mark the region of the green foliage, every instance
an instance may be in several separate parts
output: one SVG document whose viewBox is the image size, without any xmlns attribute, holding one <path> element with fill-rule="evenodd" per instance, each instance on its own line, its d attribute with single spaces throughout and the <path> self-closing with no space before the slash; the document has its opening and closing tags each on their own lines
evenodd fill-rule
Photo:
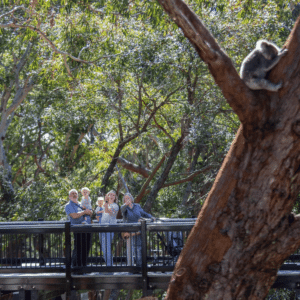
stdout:
<svg viewBox="0 0 300 300">
<path fill-rule="evenodd" d="M 269 300 L 291 300 L 296 299 L 295 297 L 295 293 L 293 290 L 285 289 L 271 289 L 266 299 Z"/>
<path fill-rule="evenodd" d="M 93 202 L 99 193 L 103 176 L 120 141 L 126 137 L 139 133 L 122 150 L 121 157 L 151 171 L 171 148 L 180 135 L 182 121 L 187 120 L 191 123 L 189 135 L 173 166 L 167 182 L 176 182 L 189 176 L 191 164 L 196 151 L 200 148 L 194 171 L 210 168 L 189 181 L 161 189 L 153 208 L 153 213 L 158 216 L 188 217 L 198 213 L 239 125 L 239 121 L 228 105 L 197 53 L 156 1 L 56 1 L 20 1 L 27 9 L 18 9 L 14 14 L 18 24 L 25 24 L 33 27 L 1 28 L 0 53 L 0 89 L 3 90 L 14 77 L 13 68 L 14 57 L 22 57 L 29 42 L 33 43 L 32 51 L 20 76 L 21 83 L 25 81 L 28 75 L 36 75 L 37 79 L 31 92 L 18 108 L 7 129 L 4 147 L 9 162 L 12 168 L 12 181 L 17 196 L 16 209 L 11 219 L 59 219 L 64 217 L 64 209 L 69 189 L 89 186 Z M 293 25 L 292 10 L 289 1 L 204 1 L 187 1 L 233 61 L 237 68 L 259 38 L 265 38 L 282 45 Z M 136 197 L 147 179 L 136 173 L 121 167 L 121 172 L 132 194 Z M 113 172 L 108 187 L 124 193 L 117 172 Z M 163 103 L 167 96 L 169 100 L 159 109 L 149 123 L 145 132 L 140 132 L 154 108 Z M 0 5 L 4 13 L 14 8 L 14 1 L 7 0 Z M 149 185 L 150 190 L 166 164 L 166 160 Z M 32 29 L 39 27 L 51 44 L 38 31 Z M 10 17 L 6 16 L 0 23 L 10 22 Z M 12 103 L 15 92 L 14 88 L 8 103 Z M 81 59 L 91 63 L 83 63 L 73 59 Z"/>
</svg>

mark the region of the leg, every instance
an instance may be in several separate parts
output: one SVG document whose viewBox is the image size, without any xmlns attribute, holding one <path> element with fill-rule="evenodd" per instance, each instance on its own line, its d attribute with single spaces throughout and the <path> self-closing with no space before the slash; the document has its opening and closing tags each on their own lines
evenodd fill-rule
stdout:
<svg viewBox="0 0 300 300">
<path fill-rule="evenodd" d="M 101 243 L 103 254 L 104 261 L 107 262 L 107 238 L 106 233 L 101 233 Z"/>
<path fill-rule="evenodd" d="M 286 49 L 282 49 L 276 57 L 272 60 L 270 64 L 266 69 L 266 71 L 270 71 L 271 69 L 277 65 L 281 58 L 287 54 L 288 50 Z"/>
<path fill-rule="evenodd" d="M 74 247 L 72 252 L 71 263 L 73 267 L 78 267 L 77 255 L 78 241 L 78 235 L 77 233 L 73 233 L 73 239 Z"/>
<path fill-rule="evenodd" d="M 110 262 L 110 266 L 114 265 L 113 264 L 113 255 L 111 247 L 114 236 L 114 234 L 115 233 L 111 232 L 107 234 L 109 234 L 109 245 L 108 243 L 109 247 L 108 250 Z"/>
<path fill-rule="evenodd" d="M 263 78 L 252 78 L 245 82 L 248 87 L 253 90 L 259 90 L 264 89 L 266 90 L 275 92 L 279 90 L 282 86 L 282 82 L 280 82 L 277 84 L 275 84 Z"/>
<path fill-rule="evenodd" d="M 106 265 L 108 266 L 112 266 L 112 259 L 111 246 L 111 242 L 113 238 L 114 234 L 115 233 L 107 232 L 102 234 L 102 246 L 104 258 L 105 262 L 106 260 Z"/>
<path fill-rule="evenodd" d="M 72 258 L 72 262 L 75 267 L 81 267 L 82 265 L 82 234 L 80 233 L 74 233 L 74 248 Z"/>
<path fill-rule="evenodd" d="M 142 265 L 142 244 L 141 235 L 138 235 L 134 236 L 134 251 L 136 258 L 136 265 L 139 267 L 143 266 Z"/>
<path fill-rule="evenodd" d="M 82 233 L 82 265 L 85 266 L 87 265 L 87 260 L 89 253 L 89 252 L 91 245 L 91 233 Z"/>
<path fill-rule="evenodd" d="M 128 266 L 132 266 L 133 254 L 132 249 L 133 251 L 133 246 L 132 248 L 133 241 L 132 237 L 130 237 L 126 240 L 126 244 L 127 258 L 127 264 Z"/>
</svg>

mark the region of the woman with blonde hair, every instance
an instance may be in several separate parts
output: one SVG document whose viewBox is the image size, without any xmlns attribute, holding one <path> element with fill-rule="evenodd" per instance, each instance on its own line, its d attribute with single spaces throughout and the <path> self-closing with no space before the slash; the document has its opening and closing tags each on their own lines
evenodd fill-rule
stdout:
<svg viewBox="0 0 300 300">
<path fill-rule="evenodd" d="M 119 208 L 119 206 L 115 203 L 117 199 L 115 190 L 112 190 L 107 193 L 105 197 L 104 212 L 102 215 L 101 225 L 110 224 L 115 224 L 117 223 L 117 219 L 116 219 Z M 101 241 L 104 258 L 106 262 L 106 266 L 112 266 L 113 263 L 111 249 L 111 244 L 114 236 L 114 232 L 107 232 L 101 234 Z"/>
</svg>

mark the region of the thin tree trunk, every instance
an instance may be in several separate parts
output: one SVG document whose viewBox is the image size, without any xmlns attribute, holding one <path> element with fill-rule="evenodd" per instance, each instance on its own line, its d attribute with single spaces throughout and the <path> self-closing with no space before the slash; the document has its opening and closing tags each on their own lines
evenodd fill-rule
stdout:
<svg viewBox="0 0 300 300">
<path fill-rule="evenodd" d="M 178 154 L 180 151 L 182 147 L 183 141 L 185 137 L 185 134 L 182 134 L 182 135 L 176 142 L 172 148 L 165 167 L 162 173 L 155 183 L 150 193 L 147 198 L 146 202 L 143 208 L 144 208 L 145 211 L 149 212 L 156 198 L 159 191 L 163 186 L 168 177 L 170 171 L 176 159 Z"/>
<path fill-rule="evenodd" d="M 103 196 L 106 192 L 107 187 L 109 182 L 109 179 L 113 173 L 115 167 L 119 156 L 122 150 L 126 144 L 124 143 L 119 143 L 116 149 L 112 159 L 108 168 L 107 169 L 105 174 L 102 180 L 100 191 L 100 192 Z"/>
<path fill-rule="evenodd" d="M 197 162 L 198 159 L 200 155 L 202 146 L 201 144 L 197 144 L 195 148 L 195 152 L 192 163 L 191 162 L 190 172 L 192 173 L 195 169 Z M 186 187 L 185 192 L 183 196 L 182 203 L 182 205 L 186 205 L 192 190 L 192 182 L 189 182 Z"/>
<path fill-rule="evenodd" d="M 136 197 L 134 201 L 135 203 L 139 203 L 144 196 L 146 195 L 147 191 L 147 189 L 151 181 L 154 177 L 161 166 L 165 160 L 166 156 L 166 154 L 163 155 L 163 156 L 155 167 L 146 181 L 143 185 L 138 196 Z"/>
</svg>

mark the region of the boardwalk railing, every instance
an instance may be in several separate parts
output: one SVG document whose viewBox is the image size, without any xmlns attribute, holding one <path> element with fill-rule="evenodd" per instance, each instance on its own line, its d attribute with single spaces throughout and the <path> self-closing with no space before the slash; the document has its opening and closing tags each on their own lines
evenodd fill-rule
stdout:
<svg viewBox="0 0 300 300">
<path fill-rule="evenodd" d="M 131 288 L 147 290 L 153 288 L 167 288 L 171 272 L 185 243 L 189 233 L 195 222 L 195 219 L 184 219 L 170 220 L 166 219 L 162 221 L 152 223 L 145 220 L 139 223 L 130 224 L 102 225 L 98 224 L 71 226 L 69 222 L 38 222 L 0 223 L 0 271 L 1 275 L 0 284 L 0 290 L 30 289 L 59 289 L 69 292 L 73 289 L 112 288 Z M 83 254 L 86 250 L 88 241 L 90 241 L 90 248 L 86 263 L 84 263 L 84 257 L 74 260 L 75 239 L 82 238 L 81 249 L 77 249 L 77 257 Z M 126 231 L 130 237 L 126 239 L 121 237 Z M 40 284 L 33 283 L 38 275 Z M 32 284 L 29 284 L 28 276 L 30 276 Z M 47 273 L 44 282 L 41 278 Z M 154 277 L 154 273 L 162 275 Z M 94 276 L 93 282 L 89 279 Z M 88 274 L 83 277 L 81 273 Z M 88 276 L 89 280 L 83 280 Z M 18 283 L 12 285 L 13 281 Z"/>
<path fill-rule="evenodd" d="M 143 289 L 145 295 L 147 290 L 157 288 L 166 289 L 169 283 L 172 272 L 182 249 L 195 222 L 195 219 L 165 219 L 158 222 L 151 223 L 144 220 L 140 223 L 130 224 L 102 225 L 98 224 L 71 226 L 69 222 L 13 222 L 0 224 L 0 291 L 15 290 L 60 290 L 70 294 L 72 290 L 87 289 Z M 300 296 L 300 250 L 291 256 L 279 270 L 277 279 L 273 286 L 275 288 L 286 288 L 295 289 Z M 84 257 L 74 260 L 75 238 L 82 238 L 77 256 L 83 255 L 89 241 L 90 248 L 85 264 Z M 121 238 L 124 232 L 130 233 L 128 239 Z"/>
</svg>

